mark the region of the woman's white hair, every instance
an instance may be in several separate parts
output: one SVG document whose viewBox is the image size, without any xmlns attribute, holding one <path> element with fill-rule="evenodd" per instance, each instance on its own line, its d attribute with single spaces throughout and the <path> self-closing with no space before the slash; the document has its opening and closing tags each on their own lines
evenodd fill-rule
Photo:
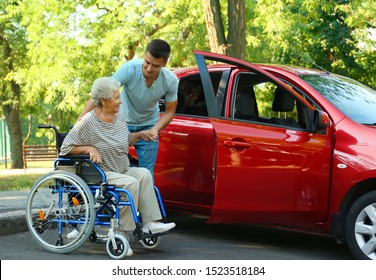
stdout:
<svg viewBox="0 0 376 280">
<path fill-rule="evenodd" d="M 112 98 L 114 90 L 119 90 L 120 86 L 120 82 L 110 77 L 102 77 L 95 80 L 91 89 L 91 97 L 95 105 L 97 106 L 101 104 L 100 99 L 102 98 L 106 100 Z"/>
</svg>

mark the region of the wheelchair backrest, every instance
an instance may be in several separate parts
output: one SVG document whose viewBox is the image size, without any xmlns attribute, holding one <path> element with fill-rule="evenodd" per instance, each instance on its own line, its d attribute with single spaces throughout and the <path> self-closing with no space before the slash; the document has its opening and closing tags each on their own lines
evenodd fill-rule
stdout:
<svg viewBox="0 0 376 280">
<path fill-rule="evenodd" d="M 56 142 L 56 147 L 57 153 L 59 156 L 61 149 L 62 144 L 64 140 L 64 139 L 68 133 L 63 133 L 55 132 Z"/>
</svg>

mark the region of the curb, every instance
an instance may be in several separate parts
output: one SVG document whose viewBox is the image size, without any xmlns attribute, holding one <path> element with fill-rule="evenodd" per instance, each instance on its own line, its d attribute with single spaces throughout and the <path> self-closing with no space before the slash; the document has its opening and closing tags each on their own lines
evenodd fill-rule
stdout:
<svg viewBox="0 0 376 280">
<path fill-rule="evenodd" d="M 0 191 L 0 235 L 6 235 L 21 232 L 28 231 L 26 220 L 26 207 L 27 201 L 29 194 L 30 190 L 20 190 L 18 191 Z"/>
<path fill-rule="evenodd" d="M 21 232 L 28 231 L 28 227 L 27 227 L 25 215 L 25 211 L 16 211 L 14 212 L 1 213 L 0 216 L 0 235 L 8 235 L 13 233 L 17 233 Z"/>
</svg>

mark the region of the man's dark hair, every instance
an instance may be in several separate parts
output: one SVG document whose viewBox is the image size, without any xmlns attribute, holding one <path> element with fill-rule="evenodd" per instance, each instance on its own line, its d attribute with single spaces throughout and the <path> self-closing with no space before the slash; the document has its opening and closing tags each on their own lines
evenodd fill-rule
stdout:
<svg viewBox="0 0 376 280">
<path fill-rule="evenodd" d="M 147 49 L 146 51 L 152 55 L 153 57 L 158 58 L 162 57 L 167 61 L 169 57 L 171 49 L 169 44 L 165 41 L 160 39 L 154 39 L 148 44 Z"/>
</svg>

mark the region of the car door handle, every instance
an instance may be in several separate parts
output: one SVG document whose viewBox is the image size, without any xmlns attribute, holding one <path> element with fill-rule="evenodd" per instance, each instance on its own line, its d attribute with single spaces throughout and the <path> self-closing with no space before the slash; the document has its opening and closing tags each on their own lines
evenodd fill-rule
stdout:
<svg viewBox="0 0 376 280">
<path fill-rule="evenodd" d="M 230 140 L 226 140 L 225 142 L 224 140 L 224 145 L 228 147 L 235 148 L 251 148 L 252 146 L 252 145 L 246 142 L 234 141 Z"/>
</svg>

